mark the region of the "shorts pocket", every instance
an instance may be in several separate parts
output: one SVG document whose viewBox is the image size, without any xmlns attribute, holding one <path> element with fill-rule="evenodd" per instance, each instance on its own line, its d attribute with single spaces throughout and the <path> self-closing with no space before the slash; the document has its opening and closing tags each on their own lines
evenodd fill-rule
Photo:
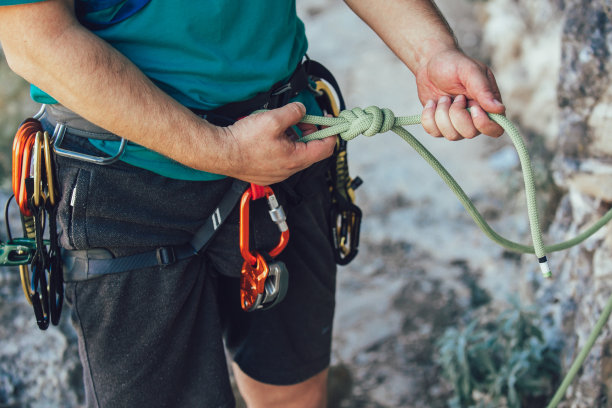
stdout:
<svg viewBox="0 0 612 408">
<path fill-rule="evenodd" d="M 86 223 L 87 211 L 87 198 L 89 194 L 91 176 L 91 172 L 85 169 L 74 167 L 69 167 L 62 170 L 60 175 L 62 198 L 58 207 L 58 221 L 63 232 L 61 238 L 63 247 L 75 249 L 86 249 L 89 247 L 88 243 Z"/>
</svg>

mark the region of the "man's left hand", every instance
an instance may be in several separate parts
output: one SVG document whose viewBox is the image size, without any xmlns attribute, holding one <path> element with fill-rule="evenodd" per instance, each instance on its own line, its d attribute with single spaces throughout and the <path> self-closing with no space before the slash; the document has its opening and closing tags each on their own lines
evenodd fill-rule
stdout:
<svg viewBox="0 0 612 408">
<path fill-rule="evenodd" d="M 422 123 L 425 130 L 434 137 L 444 137 L 449 140 L 460 140 L 466 138 L 472 138 L 482 133 L 492 137 L 500 137 L 503 133 L 503 129 L 489 118 L 485 112 L 504 114 L 505 108 L 501 101 L 501 96 L 493 74 L 487 66 L 468 57 L 457 49 L 448 49 L 434 55 L 415 72 L 419 98 L 423 104 Z"/>
</svg>

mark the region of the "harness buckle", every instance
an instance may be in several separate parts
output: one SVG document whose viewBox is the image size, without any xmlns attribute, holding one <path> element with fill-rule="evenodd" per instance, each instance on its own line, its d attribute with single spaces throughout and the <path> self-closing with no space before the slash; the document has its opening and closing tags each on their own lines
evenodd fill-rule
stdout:
<svg viewBox="0 0 612 408">
<path fill-rule="evenodd" d="M 298 93 L 290 81 L 273 90 L 270 95 L 270 99 L 267 104 L 265 108 L 274 107 L 278 107 L 286 105 L 290 100 L 298 94 Z"/>
<path fill-rule="evenodd" d="M 274 96 L 278 96 L 283 94 L 292 90 L 293 88 L 290 82 L 287 83 L 272 91 L 271 95 Z"/>
<path fill-rule="evenodd" d="M 156 256 L 159 266 L 166 267 L 175 263 L 177 259 L 174 247 L 160 247 L 156 249 Z"/>
</svg>

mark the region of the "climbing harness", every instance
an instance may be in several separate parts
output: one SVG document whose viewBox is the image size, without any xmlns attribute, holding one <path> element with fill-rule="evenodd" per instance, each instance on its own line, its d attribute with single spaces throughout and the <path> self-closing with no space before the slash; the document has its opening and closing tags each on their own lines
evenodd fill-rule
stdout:
<svg viewBox="0 0 612 408">
<path fill-rule="evenodd" d="M 250 311 L 267 309 L 275 305 L 283 299 L 287 291 L 288 273 L 286 265 L 281 261 L 271 261 L 283 251 L 289 241 L 289 232 L 284 211 L 278 202 L 271 187 L 252 184 L 243 194 L 240 203 L 240 224 L 239 241 L 240 251 L 244 261 L 241 269 L 240 288 L 240 297 L 242 310 Z M 278 244 L 265 256 L 257 251 L 252 251 L 249 244 L 250 238 L 250 201 L 266 197 L 270 209 L 269 213 L 272 220 L 279 227 L 280 237 Z"/>
<path fill-rule="evenodd" d="M 248 311 L 270 308 L 283 299 L 287 289 L 288 272 L 284 263 L 274 259 L 287 244 L 289 233 L 284 214 L 271 188 L 252 185 L 248 188 L 245 182 L 235 180 L 217 208 L 212 213 L 190 242 L 182 245 L 157 248 L 151 251 L 115 258 L 105 249 L 75 250 L 63 250 L 64 276 L 72 281 L 148 267 L 166 266 L 191 257 L 202 251 L 236 204 L 242 197 L 241 214 L 241 252 L 244 262 L 241 272 L 241 307 Z M 248 100 L 229 104 L 207 111 L 192 109 L 194 113 L 218 125 L 226 126 L 231 124 L 238 118 L 251 114 L 254 110 L 283 106 L 305 89 L 310 88 L 324 111 L 331 113 L 338 111 L 333 93 L 326 83 L 333 87 L 342 109 L 344 104 L 338 85 L 332 74 L 320 64 L 307 58 L 295 71 L 287 81 L 275 84 L 268 91 L 260 93 Z M 127 141 L 102 130 L 93 132 L 79 131 L 78 124 L 81 118 L 62 107 L 48 106 L 48 113 L 62 118 L 56 122 L 53 138 L 56 155 L 99 165 L 109 165 L 122 158 Z M 346 158 L 346 143 L 341 141 L 335 155 L 337 164 L 330 169 L 328 177 L 333 201 L 331 219 L 337 220 L 332 229 L 337 251 L 338 263 L 347 264 L 356 254 L 361 213 L 354 203 L 353 189 L 361 183 L 358 179 L 352 180 L 348 176 L 348 166 Z M 249 202 L 266 196 L 272 221 L 276 222 L 281 232 L 279 245 L 267 254 L 261 254 L 249 246 Z M 109 156 L 95 156 L 72 150 L 63 145 L 65 133 L 74 120 L 77 129 L 69 128 L 72 135 L 105 140 L 121 141 L 117 151 Z"/>
</svg>

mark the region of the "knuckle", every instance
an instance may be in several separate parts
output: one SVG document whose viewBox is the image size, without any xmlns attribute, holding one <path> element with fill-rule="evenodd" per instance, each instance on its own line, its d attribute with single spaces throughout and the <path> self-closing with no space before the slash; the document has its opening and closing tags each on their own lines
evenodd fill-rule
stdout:
<svg viewBox="0 0 612 408">
<path fill-rule="evenodd" d="M 463 134 L 463 137 L 468 139 L 472 139 L 479 135 L 480 133 L 478 130 L 474 129 L 470 131 Z"/>
<path fill-rule="evenodd" d="M 463 137 L 457 134 L 454 134 L 450 135 L 445 135 L 445 138 L 450 141 L 458 141 L 463 139 Z"/>
<path fill-rule="evenodd" d="M 432 117 L 426 116 L 428 117 L 424 116 L 422 118 L 422 126 L 426 132 L 432 136 L 436 137 L 440 137 L 441 135 L 436 125 L 435 126 L 435 122 Z"/>
</svg>

